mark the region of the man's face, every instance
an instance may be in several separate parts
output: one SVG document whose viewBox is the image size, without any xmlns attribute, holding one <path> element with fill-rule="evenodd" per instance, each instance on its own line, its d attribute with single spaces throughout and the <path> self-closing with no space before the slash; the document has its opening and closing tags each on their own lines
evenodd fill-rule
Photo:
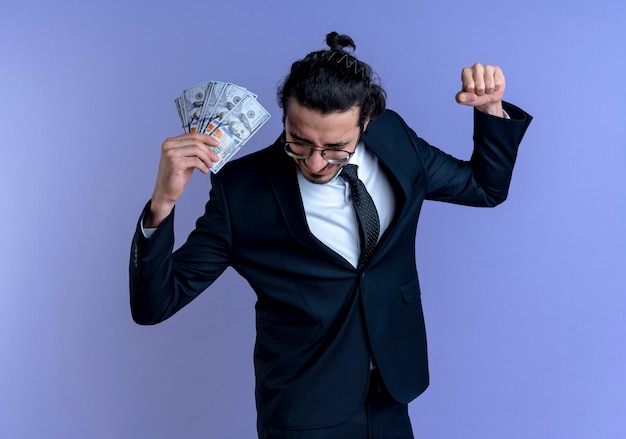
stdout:
<svg viewBox="0 0 626 439">
<path fill-rule="evenodd" d="M 303 159 L 294 159 L 306 179 L 312 183 L 323 184 L 331 180 L 339 171 L 343 164 L 330 164 L 322 156 L 321 149 L 337 149 L 354 152 L 359 140 L 361 132 L 358 122 L 359 116 L 359 108 L 355 106 L 345 112 L 337 113 L 322 114 L 314 110 L 301 106 L 294 97 L 290 97 L 285 119 L 285 133 L 287 142 L 297 142 L 311 146 L 315 149 L 309 158 Z"/>
</svg>

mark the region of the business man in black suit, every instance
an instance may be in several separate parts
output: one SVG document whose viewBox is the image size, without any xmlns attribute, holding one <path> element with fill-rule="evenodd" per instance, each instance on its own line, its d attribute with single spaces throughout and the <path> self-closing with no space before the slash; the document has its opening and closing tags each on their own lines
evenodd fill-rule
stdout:
<svg viewBox="0 0 626 439">
<path fill-rule="evenodd" d="M 519 144 L 532 117 L 502 100 L 506 82 L 500 68 L 478 64 L 463 70 L 458 102 L 475 108 L 474 150 L 470 161 L 459 161 L 421 140 L 396 113 L 385 109 L 385 94 L 369 67 L 345 49 L 355 45 L 349 37 L 331 33 L 326 37 L 330 49 L 313 52 L 295 63 L 277 95 L 283 111 L 284 131 L 273 145 L 225 165 L 212 179 L 212 186 L 205 212 L 183 246 L 172 253 L 174 205 L 195 168 L 206 173 L 218 157 L 207 147 L 217 144 L 210 136 L 194 133 L 165 140 L 155 190 L 139 221 L 132 246 L 130 269 L 132 314 L 137 324 L 155 324 L 171 316 L 208 287 L 230 265 L 245 278 L 257 294 L 255 363 L 258 428 L 260 438 L 413 438 L 407 405 L 428 386 L 426 341 L 414 249 L 416 227 L 423 200 L 430 199 L 474 206 L 494 206 L 505 200 Z M 355 164 L 369 195 L 357 191 L 358 182 L 350 183 L 347 166 Z M 371 196 L 375 209 L 366 201 Z M 359 212 L 367 204 L 367 214 Z"/>
</svg>

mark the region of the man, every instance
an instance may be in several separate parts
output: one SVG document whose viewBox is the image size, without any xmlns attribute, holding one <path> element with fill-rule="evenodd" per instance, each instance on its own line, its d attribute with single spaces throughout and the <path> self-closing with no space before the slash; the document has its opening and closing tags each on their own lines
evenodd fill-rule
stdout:
<svg viewBox="0 0 626 439">
<path fill-rule="evenodd" d="M 328 50 L 317 51 L 294 63 L 277 96 L 283 111 L 284 131 L 272 146 L 229 163 L 212 176 L 212 188 L 206 210 L 185 244 L 172 254 L 174 205 L 195 168 L 206 174 L 217 158 L 208 147 L 218 144 L 213 138 L 193 132 L 164 141 L 155 190 L 136 229 L 131 255 L 131 310 L 136 323 L 153 324 L 168 318 L 208 287 L 229 265 L 244 277 L 257 294 L 255 364 L 259 438 L 413 438 L 407 404 L 425 390 L 428 384 L 426 341 L 414 252 L 416 226 L 423 200 L 428 199 L 477 206 L 495 206 L 506 199 L 517 149 L 531 118 L 519 108 L 502 102 L 506 82 L 500 68 L 478 64 L 462 71 L 462 91 L 457 94 L 457 102 L 475 107 L 474 151 L 470 161 L 460 161 L 423 142 L 396 113 L 385 109 L 385 95 L 370 67 L 345 50 L 356 47 L 350 38 L 333 32 L 327 36 Z M 351 166 L 370 194 L 362 191 Z"/>
</svg>

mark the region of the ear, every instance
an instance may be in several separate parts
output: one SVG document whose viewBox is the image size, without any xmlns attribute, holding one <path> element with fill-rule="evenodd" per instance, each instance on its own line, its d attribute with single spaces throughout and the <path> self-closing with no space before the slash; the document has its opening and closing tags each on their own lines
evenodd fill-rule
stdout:
<svg viewBox="0 0 626 439">
<path fill-rule="evenodd" d="M 369 123 L 370 123 L 371 119 L 369 116 L 364 122 L 363 125 L 363 132 L 365 132 Z"/>
</svg>

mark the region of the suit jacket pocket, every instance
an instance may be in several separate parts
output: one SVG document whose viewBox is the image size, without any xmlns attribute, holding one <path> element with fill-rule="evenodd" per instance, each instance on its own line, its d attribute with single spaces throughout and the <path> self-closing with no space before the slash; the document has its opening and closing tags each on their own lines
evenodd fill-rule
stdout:
<svg viewBox="0 0 626 439">
<path fill-rule="evenodd" d="M 410 304 L 416 302 L 420 297 L 420 290 L 419 283 L 417 277 L 415 279 L 404 285 L 400 287 L 403 299 L 405 303 Z"/>
</svg>

